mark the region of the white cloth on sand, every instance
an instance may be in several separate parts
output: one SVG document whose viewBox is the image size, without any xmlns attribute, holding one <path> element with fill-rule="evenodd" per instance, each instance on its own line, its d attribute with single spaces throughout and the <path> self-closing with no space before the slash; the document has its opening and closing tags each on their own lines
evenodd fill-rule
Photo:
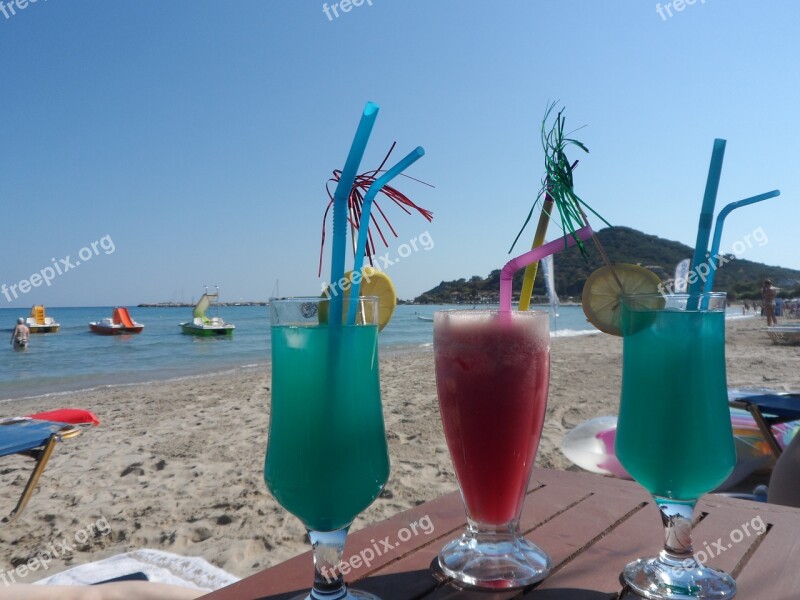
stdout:
<svg viewBox="0 0 800 600">
<path fill-rule="evenodd" d="M 237 582 L 238 578 L 216 567 L 199 557 L 187 557 L 150 549 L 142 549 L 118 555 L 102 560 L 78 566 L 41 580 L 35 583 L 42 584 L 65 585 L 80 585 L 91 584 L 138 572 L 145 573 L 151 582 L 166 583 L 191 588 L 208 589 L 215 590 Z"/>
</svg>

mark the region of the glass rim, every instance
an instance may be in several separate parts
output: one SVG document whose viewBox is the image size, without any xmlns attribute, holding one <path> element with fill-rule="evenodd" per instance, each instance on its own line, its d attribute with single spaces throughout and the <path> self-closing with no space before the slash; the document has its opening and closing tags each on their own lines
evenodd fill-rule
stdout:
<svg viewBox="0 0 800 600">
<path fill-rule="evenodd" d="M 703 292 L 696 294 L 684 293 L 672 294 L 652 293 L 641 293 L 625 294 L 620 297 L 619 306 L 623 312 L 633 312 L 637 313 L 652 312 L 672 312 L 677 311 L 685 314 L 692 313 L 724 313 L 728 304 L 726 292 Z"/>
<path fill-rule="evenodd" d="M 456 313 L 495 313 L 504 312 L 497 308 L 443 308 L 445 309 L 432 311 L 434 315 L 441 313 L 445 314 Z M 511 312 L 517 314 L 523 314 L 527 313 L 534 314 L 549 314 L 549 312 L 541 309 L 537 309 L 533 310 L 518 310 L 504 311 L 507 312 Z"/>
<path fill-rule="evenodd" d="M 691 297 L 705 298 L 718 298 L 727 297 L 727 292 L 714 291 L 716 292 L 702 292 L 697 294 L 683 293 L 664 294 L 659 292 L 633 293 L 622 294 L 620 298 L 661 298 L 668 299 L 670 298 L 687 299 Z"/>
<path fill-rule="evenodd" d="M 329 302 L 333 299 L 320 296 L 291 296 L 289 297 L 271 298 L 267 299 L 270 304 L 275 303 L 310 302 Z M 362 301 L 366 300 L 369 301 L 378 301 L 381 299 L 377 296 L 371 295 L 369 296 L 359 296 L 356 298 L 352 298 L 349 296 L 341 298 L 343 302 Z"/>
<path fill-rule="evenodd" d="M 268 305 L 269 320 L 271 327 L 328 327 L 332 325 L 328 322 L 332 307 L 332 299 L 319 296 L 298 296 L 296 297 L 270 298 Z M 339 308 L 342 312 L 342 319 L 341 328 L 379 326 L 380 296 L 364 296 L 352 297 L 343 297 Z M 353 309 L 359 317 L 352 323 L 345 319 Z M 318 321 L 322 316 L 324 311 L 327 315 L 323 322 Z"/>
<path fill-rule="evenodd" d="M 434 311 L 434 316 L 441 314 L 446 315 L 465 314 L 463 315 L 476 314 L 498 314 L 502 311 L 498 308 L 494 308 L 480 309 L 477 308 L 473 309 L 447 309 Z M 532 316 L 540 316 L 545 315 L 549 316 L 549 311 L 540 309 L 523 311 L 515 310 L 507 311 L 516 315 L 522 315 L 529 314 Z"/>
</svg>

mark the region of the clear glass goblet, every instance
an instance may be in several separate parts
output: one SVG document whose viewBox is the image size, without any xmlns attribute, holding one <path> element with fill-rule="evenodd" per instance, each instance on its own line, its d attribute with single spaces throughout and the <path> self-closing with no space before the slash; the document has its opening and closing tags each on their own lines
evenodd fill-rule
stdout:
<svg viewBox="0 0 800 600">
<path fill-rule="evenodd" d="M 444 432 L 466 510 L 468 525 L 464 534 L 448 543 L 439 553 L 439 564 L 443 572 L 461 583 L 488 589 L 521 587 L 542 580 L 551 569 L 549 556 L 520 534 L 519 521 L 544 422 L 549 380 L 549 325 L 547 313 L 537 311 L 501 313 L 489 310 L 439 311 L 434 315 L 434 347 L 437 390 Z"/>
<path fill-rule="evenodd" d="M 313 600 L 336 600 L 354 598 L 378 600 L 374 595 L 346 588 L 341 568 L 341 560 L 348 529 L 354 519 L 378 497 L 388 478 L 389 462 L 381 402 L 378 366 L 378 299 L 373 297 L 345 298 L 342 309 L 345 316 L 350 302 L 358 302 L 356 324 L 331 326 L 330 304 L 328 300 L 310 297 L 271 300 L 272 395 L 268 440 L 264 473 L 267 486 L 279 504 L 302 521 L 308 531 L 314 557 L 314 583 L 311 592 L 297 597 Z"/>
<path fill-rule="evenodd" d="M 646 294 L 625 296 L 622 303 L 623 363 L 621 402 L 616 435 L 616 455 L 633 478 L 651 493 L 660 511 L 665 533 L 664 547 L 657 557 L 633 561 L 623 570 L 623 580 L 640 596 L 653 600 L 722 600 L 732 598 L 736 592 L 735 580 L 728 574 L 701 564 L 694 555 L 691 533 L 694 507 L 699 497 L 722 484 L 734 469 L 736 458 L 727 395 L 725 356 L 725 293 L 707 293 L 699 296 Z"/>
</svg>

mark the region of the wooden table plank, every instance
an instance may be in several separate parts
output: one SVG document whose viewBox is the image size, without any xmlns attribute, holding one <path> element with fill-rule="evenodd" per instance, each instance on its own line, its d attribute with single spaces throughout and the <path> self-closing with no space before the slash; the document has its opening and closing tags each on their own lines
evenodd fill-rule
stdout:
<svg viewBox="0 0 800 600">
<path fill-rule="evenodd" d="M 800 597 L 800 575 L 798 571 L 800 564 L 800 509 L 764 504 L 752 507 L 768 526 L 768 531 L 755 551 L 742 566 L 736 577 L 738 590 L 737 596 L 743 599 L 796 600 Z"/>
<path fill-rule="evenodd" d="M 575 588 L 592 590 L 607 593 L 616 593 L 621 589 L 617 578 L 625 564 L 637 556 L 650 556 L 658 550 L 663 534 L 659 518 L 652 504 L 648 504 L 636 512 L 578 555 L 561 569 L 552 574 L 539 586 L 542 590 Z M 538 598 L 534 592 L 525 597 Z"/>
<path fill-rule="evenodd" d="M 434 597 L 439 593 L 436 589 L 446 577 L 438 570 L 437 556 L 442 546 L 460 535 L 466 525 L 466 516 L 462 513 L 461 524 L 457 530 L 433 540 L 422 549 L 398 559 L 385 568 L 377 571 L 366 580 L 358 582 L 357 587 L 378 594 L 385 600 L 396 598 L 420 597 L 427 593 L 434 593 Z M 580 485 L 570 485 L 564 486 L 546 485 L 536 489 L 527 495 L 521 520 L 521 530 L 528 532 L 578 504 L 591 494 Z M 386 576 L 404 572 L 417 572 L 424 573 L 413 584 L 413 594 L 393 586 L 392 580 Z M 536 543 L 535 535 L 528 537 Z M 431 572 L 432 565 L 437 568 Z"/>
<path fill-rule="evenodd" d="M 614 526 L 641 508 L 642 502 L 635 494 L 626 494 L 612 487 L 610 491 L 592 492 L 582 485 L 560 487 L 550 484 L 527 498 L 522 521 L 525 535 L 550 554 L 555 571 Z M 407 571 L 419 571 L 433 567 L 433 573 L 415 583 L 411 594 L 395 589 L 387 589 L 372 584 L 372 578 L 359 584 L 362 588 L 380 595 L 385 600 L 422 597 L 427 591 L 426 600 L 436 600 L 458 596 L 462 598 L 486 598 L 486 592 L 456 589 L 454 583 L 442 588 L 439 583 L 446 578 L 438 569 L 436 558 L 442 543 L 435 546 L 431 545 L 380 570 L 377 574 L 382 575 Z M 499 600 L 521 597 L 521 591 L 507 591 L 490 594 L 491 598 Z"/>
<path fill-rule="evenodd" d="M 551 576 L 532 589 L 493 593 L 459 589 L 438 571 L 437 554 L 445 543 L 461 534 L 466 521 L 459 493 L 443 496 L 350 535 L 345 556 L 350 560 L 385 540 L 394 546 L 389 551 L 377 553 L 369 565 L 359 564 L 346 578 L 355 588 L 368 590 L 387 600 L 425 599 L 430 600 L 457 599 L 506 600 L 523 597 L 529 600 L 612 600 L 620 591 L 618 576 L 625 564 L 635 558 L 653 556 L 660 550 L 663 537 L 658 511 L 646 492 L 635 483 L 592 475 L 535 469 L 520 524 L 527 537 L 551 554 L 554 566 Z M 800 596 L 800 580 L 795 573 L 800 557 L 800 510 L 706 495 L 697 506 L 706 516 L 695 526 L 695 550 L 714 550 L 707 563 L 736 575 L 741 598 L 768 598 L 772 600 L 797 600 Z M 308 589 L 312 573 L 311 553 L 306 553 L 205 597 L 210 600 L 286 600 Z M 763 525 L 769 528 L 765 535 L 752 534 Z M 413 523 L 417 524 L 417 534 L 410 534 Z M 429 525 L 423 533 L 421 524 Z"/>
<path fill-rule="evenodd" d="M 379 550 L 382 546 L 381 541 L 389 537 L 388 542 L 393 545 L 398 541 L 396 537 L 400 529 L 411 531 L 410 525 L 428 516 L 434 528 L 432 536 L 437 539 L 462 528 L 465 521 L 463 506 L 459 493 L 455 492 L 416 507 L 370 527 L 355 532 L 348 537 L 344 557 L 349 560 L 364 550 L 378 544 Z M 313 558 L 309 551 L 226 588 L 205 596 L 209 600 L 253 600 L 267 596 L 276 600 L 283 598 L 289 592 L 297 593 L 311 586 L 313 575 Z M 361 565 L 346 576 L 346 581 L 354 581 L 404 555 L 411 553 L 428 542 L 428 536 L 417 526 L 418 534 L 389 551 L 379 554 L 369 567 Z"/>
<path fill-rule="evenodd" d="M 737 568 L 745 559 L 761 542 L 759 538 L 759 530 L 766 529 L 764 522 L 759 520 L 754 523 L 753 520 L 758 518 L 757 509 L 764 504 L 739 500 L 733 501 L 714 496 L 705 496 L 697 505 L 696 514 L 707 513 L 706 517 L 693 528 L 693 545 L 697 561 L 736 576 Z"/>
<path fill-rule="evenodd" d="M 437 549 L 459 534 L 466 525 L 466 518 L 459 492 L 454 492 L 404 512 L 371 527 L 355 532 L 349 536 L 344 558 L 350 560 L 360 553 L 389 536 L 388 542 L 394 545 L 397 541 L 396 536 L 401 529 L 408 529 L 409 524 L 428 517 L 434 528 L 433 540 L 429 540 L 427 535 L 417 535 L 397 546 L 390 552 L 377 557 L 369 566 L 361 565 L 346 575 L 347 582 L 357 582 L 392 561 L 398 560 L 432 541 L 440 540 Z M 257 591 L 269 590 L 270 597 L 281 598 L 283 594 L 303 589 L 310 585 L 313 573 L 311 553 L 307 552 L 256 575 L 258 583 L 256 588 L 251 582 L 237 584 L 220 596 L 220 592 L 208 595 L 208 599 L 227 598 L 235 600 L 251 600 L 259 597 Z M 570 481 L 567 486 L 552 486 L 538 502 L 552 503 L 551 513 L 547 511 L 546 518 L 587 494 L 583 483 Z M 534 476 L 529 486 L 529 497 L 546 488 Z M 529 518 L 537 519 L 538 512 L 532 511 Z"/>
</svg>

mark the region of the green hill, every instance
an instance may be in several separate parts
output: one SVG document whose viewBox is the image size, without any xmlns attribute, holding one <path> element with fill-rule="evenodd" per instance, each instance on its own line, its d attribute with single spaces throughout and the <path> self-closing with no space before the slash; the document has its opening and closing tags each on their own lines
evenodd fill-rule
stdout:
<svg viewBox="0 0 800 600">
<path fill-rule="evenodd" d="M 693 252 L 691 248 L 681 243 L 646 234 L 628 227 L 608 227 L 597 232 L 597 236 L 610 259 L 614 262 L 623 262 L 643 265 L 658 274 L 666 284 L 672 279 L 675 267 L 681 260 L 692 257 Z M 782 289 L 781 297 L 800 297 L 800 271 L 739 259 L 729 254 L 724 257 L 730 260 L 718 268 L 714 282 L 714 291 L 727 291 L 732 299 L 760 299 L 761 284 L 765 278 L 770 278 L 774 285 Z M 498 301 L 500 269 L 497 269 L 484 278 L 474 275 L 469 278 L 443 282 L 414 299 L 416 303 L 494 303 Z M 598 251 L 593 243 L 587 242 L 586 247 L 589 257 L 588 263 L 574 246 L 554 256 L 555 285 L 557 293 L 562 300 L 579 298 L 586 279 L 591 272 L 603 264 Z M 544 297 L 546 293 L 540 268 L 534 287 L 534 295 Z M 516 273 L 513 287 L 516 299 L 521 288 L 523 270 Z"/>
</svg>

